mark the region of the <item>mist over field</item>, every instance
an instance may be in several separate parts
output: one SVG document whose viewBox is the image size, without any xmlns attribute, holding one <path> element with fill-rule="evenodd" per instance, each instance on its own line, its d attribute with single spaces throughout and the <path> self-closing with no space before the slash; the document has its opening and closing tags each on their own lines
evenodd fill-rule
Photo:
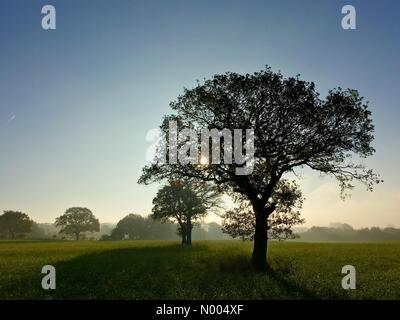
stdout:
<svg viewBox="0 0 400 320">
<path fill-rule="evenodd" d="M 377 241 L 400 240 L 400 229 L 390 226 L 383 228 L 376 227 L 356 229 L 347 224 L 337 223 L 331 223 L 329 227 L 318 226 L 314 226 L 310 228 L 304 227 L 297 227 L 293 229 L 297 237 L 292 241 L 309 242 L 319 242 L 332 241 L 336 242 L 361 241 Z M 156 222 L 150 221 L 152 228 L 139 230 L 136 227 L 131 233 L 125 230 L 126 234 L 117 234 L 112 231 L 116 229 L 116 224 L 108 223 L 101 223 L 99 232 L 89 233 L 83 237 L 88 240 L 119 240 L 123 239 L 128 240 L 179 240 L 179 236 L 177 233 L 177 226 L 171 223 L 167 224 L 161 224 Z M 53 223 L 36 223 L 30 233 L 20 235 L 19 239 L 34 240 L 69 240 L 74 239 L 66 235 L 59 234 L 59 229 Z M 193 230 L 193 240 L 235 240 L 229 234 L 223 233 L 221 225 L 214 222 L 209 223 L 205 223 L 195 226 Z M 0 239 L 6 237 L 0 233 Z"/>
</svg>

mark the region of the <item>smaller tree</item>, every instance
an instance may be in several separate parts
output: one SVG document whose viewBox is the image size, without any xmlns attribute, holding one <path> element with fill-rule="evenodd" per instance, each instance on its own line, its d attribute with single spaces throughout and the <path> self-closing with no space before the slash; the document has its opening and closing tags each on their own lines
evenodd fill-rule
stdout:
<svg viewBox="0 0 400 320">
<path fill-rule="evenodd" d="M 150 239 L 151 226 L 152 220 L 141 216 L 137 214 L 129 214 L 122 219 L 118 222 L 116 228 L 112 230 L 111 239 L 119 240 L 124 239 L 126 235 L 132 240 L 137 239 L 137 240 L 144 239 Z"/>
<path fill-rule="evenodd" d="M 293 231 L 293 226 L 305 223 L 304 219 L 300 218 L 300 211 L 295 209 L 302 209 L 303 198 L 300 190 L 294 181 L 291 183 L 285 180 L 281 180 L 273 196 L 273 202 L 275 203 L 274 212 L 268 218 L 268 239 L 273 239 L 282 240 L 295 238 Z M 225 212 L 223 216 L 222 227 L 223 232 L 228 234 L 234 238 L 240 238 L 243 240 L 254 240 L 256 220 L 250 203 L 243 197 L 238 196 L 233 199 L 238 205 L 234 208 Z"/>
<path fill-rule="evenodd" d="M 178 223 L 178 233 L 182 239 L 182 245 L 191 245 L 192 241 L 192 231 L 195 224 L 200 222 L 203 217 L 211 210 L 218 208 L 219 199 L 219 195 L 214 187 L 208 184 L 197 184 L 189 179 L 187 180 L 170 180 L 169 183 L 159 190 L 156 197 L 153 200 L 152 218 L 164 222 L 169 221 Z"/>
<path fill-rule="evenodd" d="M 99 231 L 100 227 L 99 221 L 93 214 L 89 209 L 80 207 L 74 207 L 66 210 L 65 214 L 62 215 L 55 220 L 55 225 L 61 228 L 60 233 L 64 233 L 70 235 L 74 235 L 76 240 L 79 240 L 81 233 L 86 232 L 92 232 Z"/>
<path fill-rule="evenodd" d="M 18 211 L 14 211 L 8 210 L 9 211 L 4 211 L 3 215 L 0 215 L 0 233 L 4 233 L 8 235 L 13 240 L 17 234 L 27 233 L 31 232 L 33 222 L 27 214 Z"/>
<path fill-rule="evenodd" d="M 26 239 L 31 239 L 38 240 L 47 238 L 49 236 L 47 236 L 45 231 L 38 223 L 34 222 L 33 223 L 30 232 L 26 235 Z"/>
</svg>

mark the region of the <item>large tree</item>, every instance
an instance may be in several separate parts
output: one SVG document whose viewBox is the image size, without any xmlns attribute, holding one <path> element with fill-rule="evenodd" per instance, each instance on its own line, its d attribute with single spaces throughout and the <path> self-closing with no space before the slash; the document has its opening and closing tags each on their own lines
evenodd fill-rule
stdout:
<svg viewBox="0 0 400 320">
<path fill-rule="evenodd" d="M 0 215 L 0 232 L 8 235 L 12 239 L 14 239 L 16 235 L 31 232 L 33 223 L 34 223 L 27 214 L 17 211 L 6 210 L 8 211 L 4 211 L 3 215 Z"/>
<path fill-rule="evenodd" d="M 55 225 L 61 228 L 59 233 L 64 233 L 70 235 L 74 235 L 76 240 L 79 240 L 81 233 L 86 232 L 90 232 L 99 231 L 100 226 L 99 221 L 88 208 L 78 207 L 73 207 L 66 210 L 66 212 L 55 220 Z"/>
<path fill-rule="evenodd" d="M 215 189 L 209 184 L 200 185 L 188 180 L 170 180 L 167 185 L 161 188 L 153 200 L 152 218 L 156 220 L 176 222 L 179 225 L 178 232 L 182 239 L 182 245 L 192 245 L 192 234 L 193 226 L 197 223 L 211 210 L 218 207 L 219 196 Z"/>
<path fill-rule="evenodd" d="M 160 129 L 168 136 L 168 120 L 175 119 L 181 128 L 232 129 L 254 129 L 255 150 L 253 172 L 248 175 L 237 175 L 235 169 L 243 166 L 239 163 L 228 164 L 222 163 L 203 166 L 180 163 L 171 165 L 161 161 L 157 157 L 155 162 L 144 168 L 139 182 L 148 183 L 171 177 L 189 177 L 204 181 L 214 182 L 223 191 L 229 194 L 237 193 L 246 197 L 251 205 L 255 220 L 254 245 L 252 259 L 254 267 L 264 271 L 267 267 L 268 220 L 277 207 L 273 196 L 280 180 L 298 168 L 306 167 L 336 178 L 344 195 L 346 189 L 352 189 L 354 180 L 361 182 L 370 190 L 381 179 L 371 170 L 366 168 L 359 160 L 373 154 L 375 150 L 371 145 L 374 128 L 367 104 L 357 91 L 352 89 L 343 90 L 339 88 L 329 91 L 325 99 L 320 98 L 313 82 L 306 82 L 297 77 L 284 78 L 281 73 L 276 73 L 267 68 L 259 72 L 244 75 L 233 73 L 220 74 L 199 84 L 191 90 L 187 89 L 170 105 L 176 114 L 165 117 Z M 161 147 L 158 152 L 164 152 Z"/>
</svg>

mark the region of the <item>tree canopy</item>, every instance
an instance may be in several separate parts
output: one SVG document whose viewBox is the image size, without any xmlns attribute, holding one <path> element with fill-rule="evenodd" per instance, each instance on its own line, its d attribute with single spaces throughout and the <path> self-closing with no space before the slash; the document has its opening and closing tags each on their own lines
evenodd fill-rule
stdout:
<svg viewBox="0 0 400 320">
<path fill-rule="evenodd" d="M 111 239 L 123 239 L 127 237 L 132 240 L 137 239 L 148 239 L 152 225 L 150 220 L 142 216 L 137 214 L 129 214 L 122 219 L 118 222 L 116 228 L 112 231 L 111 235 Z"/>
<path fill-rule="evenodd" d="M 18 234 L 22 234 L 31 232 L 32 228 L 34 222 L 30 219 L 28 215 L 22 212 L 9 210 L 6 210 L 0 217 L 0 233 L 8 234 L 11 239 L 14 239 Z"/>
<path fill-rule="evenodd" d="M 212 209 L 218 207 L 219 195 L 211 185 L 207 184 L 199 185 L 190 180 L 170 180 L 167 184 L 159 190 L 153 201 L 152 217 L 156 220 L 177 222 L 179 226 L 178 232 L 182 239 L 182 244 L 186 244 L 191 245 L 191 237 L 193 226 L 197 223 Z"/>
<path fill-rule="evenodd" d="M 81 233 L 86 232 L 90 232 L 99 231 L 100 226 L 99 221 L 88 208 L 78 207 L 73 207 L 66 210 L 66 212 L 55 220 L 55 225 L 61 228 L 59 233 L 64 233 L 70 235 L 74 235 L 76 240 L 79 240 Z"/>
<path fill-rule="evenodd" d="M 144 168 L 139 182 L 145 184 L 168 178 L 190 177 L 203 181 L 215 183 L 221 191 L 231 194 L 237 193 L 244 196 L 250 203 L 255 216 L 254 250 L 252 258 L 254 266 L 264 271 L 267 266 L 266 256 L 268 227 L 268 219 L 276 209 L 277 205 L 273 196 L 279 182 L 286 174 L 295 172 L 298 168 L 309 168 L 337 179 L 343 195 L 354 186 L 355 181 L 363 183 L 371 192 L 375 184 L 381 181 L 378 175 L 364 165 L 361 160 L 376 152 L 372 146 L 374 128 L 368 104 L 357 90 L 337 88 L 329 91 L 325 99 L 321 99 L 314 83 L 301 80 L 299 76 L 284 78 L 281 73 L 272 71 L 268 68 L 259 72 L 244 75 L 228 72 L 197 83 L 193 89 L 185 89 L 182 95 L 170 104 L 174 114 L 166 116 L 160 128 L 168 137 L 167 122 L 173 119 L 183 128 L 232 129 L 254 129 L 254 160 L 252 173 L 248 175 L 237 175 L 235 169 L 244 165 L 238 162 L 211 164 L 201 166 L 182 163 L 170 164 L 157 161 Z"/>
</svg>

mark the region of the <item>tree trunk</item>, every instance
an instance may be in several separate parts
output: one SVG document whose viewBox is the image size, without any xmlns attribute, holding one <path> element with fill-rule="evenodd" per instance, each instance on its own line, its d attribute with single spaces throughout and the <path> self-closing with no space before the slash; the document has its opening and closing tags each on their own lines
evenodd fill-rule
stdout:
<svg viewBox="0 0 400 320">
<path fill-rule="evenodd" d="M 75 232 L 76 241 L 79 241 L 79 237 L 80 235 L 78 231 L 76 234 Z"/>
<path fill-rule="evenodd" d="M 182 231 L 182 246 L 187 244 L 187 240 L 186 233 Z"/>
<path fill-rule="evenodd" d="M 254 268 L 258 271 L 265 271 L 268 269 L 267 256 L 267 252 L 268 236 L 267 232 L 268 230 L 267 221 L 268 217 L 264 209 L 258 208 L 259 209 L 254 208 L 256 219 L 256 223 L 254 240 L 254 244 L 252 258 L 252 263 Z"/>
<path fill-rule="evenodd" d="M 181 225 L 180 223 L 180 227 L 182 242 L 181 241 L 182 246 L 183 246 L 187 244 L 187 235 L 186 226 L 182 223 Z"/>
<path fill-rule="evenodd" d="M 189 221 L 187 225 L 187 245 L 192 245 L 192 231 L 193 227 L 190 220 Z"/>
</svg>

